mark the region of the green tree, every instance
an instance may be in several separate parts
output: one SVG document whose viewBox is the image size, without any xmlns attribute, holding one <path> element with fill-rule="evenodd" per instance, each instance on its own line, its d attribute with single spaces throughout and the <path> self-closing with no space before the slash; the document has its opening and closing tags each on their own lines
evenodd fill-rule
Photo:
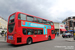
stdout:
<svg viewBox="0 0 75 50">
<path fill-rule="evenodd" d="M 2 33 L 6 32 L 4 31 L 3 29 Z"/>
</svg>

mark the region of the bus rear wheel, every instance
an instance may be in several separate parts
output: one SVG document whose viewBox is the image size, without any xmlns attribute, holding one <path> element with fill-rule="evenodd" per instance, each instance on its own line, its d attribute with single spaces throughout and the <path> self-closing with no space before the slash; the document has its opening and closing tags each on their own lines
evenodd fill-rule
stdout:
<svg viewBox="0 0 75 50">
<path fill-rule="evenodd" d="M 32 39 L 30 38 L 27 39 L 27 43 L 29 46 L 32 42 Z"/>
<path fill-rule="evenodd" d="M 49 35 L 48 40 L 51 40 L 51 37 Z"/>
</svg>

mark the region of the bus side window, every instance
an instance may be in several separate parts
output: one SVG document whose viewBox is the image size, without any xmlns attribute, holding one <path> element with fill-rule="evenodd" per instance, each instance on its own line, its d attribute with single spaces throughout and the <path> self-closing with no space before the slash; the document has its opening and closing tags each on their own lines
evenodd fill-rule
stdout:
<svg viewBox="0 0 75 50">
<path fill-rule="evenodd" d="M 36 29 L 35 28 L 34 33 L 35 35 L 38 34 Z"/>
<path fill-rule="evenodd" d="M 26 15 L 24 14 L 19 14 L 18 17 L 18 19 L 22 20 L 26 20 Z"/>
<path fill-rule="evenodd" d="M 47 21 L 47 24 L 50 24 L 50 21 Z"/>
<path fill-rule="evenodd" d="M 43 34 L 43 30 L 38 30 L 38 34 Z"/>
<path fill-rule="evenodd" d="M 42 23 L 42 19 L 39 19 L 38 17 L 38 23 Z"/>
<path fill-rule="evenodd" d="M 35 16 L 34 18 L 34 22 L 37 22 L 37 18 Z"/>
<path fill-rule="evenodd" d="M 23 34 L 26 35 L 26 30 L 27 29 L 23 28 Z"/>
<path fill-rule="evenodd" d="M 53 25 L 53 22 L 51 22 L 51 25 Z"/>
<path fill-rule="evenodd" d="M 32 16 L 28 16 L 27 14 L 27 21 L 32 21 L 33 23 L 33 17 Z"/>
<path fill-rule="evenodd" d="M 27 29 L 27 35 L 33 35 L 34 34 L 34 30 L 32 29 Z"/>
<path fill-rule="evenodd" d="M 47 24 L 46 20 L 43 20 L 43 23 L 46 24 Z"/>
</svg>

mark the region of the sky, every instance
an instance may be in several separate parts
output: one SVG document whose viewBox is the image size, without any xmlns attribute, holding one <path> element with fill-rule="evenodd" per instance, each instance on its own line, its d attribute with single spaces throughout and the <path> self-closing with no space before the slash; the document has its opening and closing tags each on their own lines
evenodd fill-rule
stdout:
<svg viewBox="0 0 75 50">
<path fill-rule="evenodd" d="M 75 0 L 0 0 L 0 16 L 4 18 L 6 20 L 8 20 L 9 15 L 11 15 L 13 13 L 18 11 L 21 12 L 33 15 L 39 17 L 46 19 L 51 20 L 54 22 L 61 22 L 65 19 L 69 17 L 75 16 Z"/>
</svg>

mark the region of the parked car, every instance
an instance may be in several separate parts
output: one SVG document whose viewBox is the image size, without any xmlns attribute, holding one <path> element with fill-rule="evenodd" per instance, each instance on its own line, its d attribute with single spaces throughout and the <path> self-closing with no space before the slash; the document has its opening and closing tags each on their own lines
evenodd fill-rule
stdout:
<svg viewBox="0 0 75 50">
<path fill-rule="evenodd" d="M 65 37 L 67 38 L 70 37 L 68 38 L 72 37 L 72 34 L 70 33 L 63 33 L 62 36 L 64 39 Z"/>
</svg>

